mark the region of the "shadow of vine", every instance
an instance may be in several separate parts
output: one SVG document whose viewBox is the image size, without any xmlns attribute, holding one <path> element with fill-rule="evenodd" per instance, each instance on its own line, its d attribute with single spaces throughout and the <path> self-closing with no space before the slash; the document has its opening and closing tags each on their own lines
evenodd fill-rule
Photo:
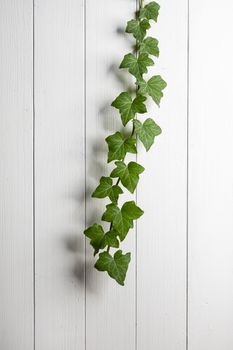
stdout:
<svg viewBox="0 0 233 350">
<path fill-rule="evenodd" d="M 99 218 L 101 217 L 101 208 L 96 206 L 95 206 L 93 210 L 90 204 L 92 200 L 91 195 L 98 181 L 100 177 L 106 175 L 106 171 L 107 149 L 106 144 L 102 136 L 95 135 L 94 137 L 89 137 L 88 133 L 86 133 L 86 146 L 88 143 L 88 153 L 85 154 L 86 162 L 86 174 L 84 175 L 88 180 L 84 180 L 82 184 L 80 184 L 79 189 L 74 198 L 77 203 L 79 208 L 83 207 L 88 208 L 88 215 L 86 215 L 86 220 L 83 219 L 83 211 L 80 215 L 79 222 L 82 221 L 83 229 L 89 226 L 95 222 L 99 222 Z M 96 287 L 101 288 L 99 283 L 96 283 L 96 272 L 93 267 L 95 260 L 93 257 L 93 251 L 89 246 L 89 240 L 85 243 L 85 237 L 81 231 L 78 235 L 74 233 L 66 236 L 64 240 L 65 249 L 69 251 L 74 257 L 75 261 L 71 272 L 74 279 L 80 284 L 85 284 L 86 288 L 88 291 L 97 293 Z M 101 121 L 103 130 L 112 133 L 116 132 L 112 127 L 116 121 L 116 114 L 111 104 L 113 99 L 117 97 L 113 95 L 112 100 L 106 99 L 103 104 L 96 108 Z M 119 84 L 119 91 L 133 92 L 134 91 L 132 83 L 125 73 L 124 71 L 119 71 L 119 62 L 115 63 L 112 63 L 105 71 L 106 78 L 113 78 L 118 86 Z M 119 28 L 115 31 L 117 35 L 124 36 L 123 40 L 129 41 L 125 32 L 125 28 Z M 124 134 L 128 132 L 123 128 L 119 122 L 119 130 Z M 135 47 L 130 41 L 129 48 L 132 46 L 134 51 Z M 91 180 L 95 186 L 90 185 Z M 87 101 L 87 103 L 92 103 L 92 101 Z M 85 191 L 83 188 L 85 182 Z M 97 279 L 102 277 L 98 275 Z M 104 66 L 104 63 L 99 62 Z"/>
</svg>

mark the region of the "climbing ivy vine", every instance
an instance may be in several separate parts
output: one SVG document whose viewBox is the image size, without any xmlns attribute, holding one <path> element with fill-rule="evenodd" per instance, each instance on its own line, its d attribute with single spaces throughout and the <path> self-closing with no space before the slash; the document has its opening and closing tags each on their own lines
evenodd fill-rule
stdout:
<svg viewBox="0 0 233 350">
<path fill-rule="evenodd" d="M 114 161 L 115 167 L 108 177 L 101 177 L 99 184 L 91 196 L 99 199 L 109 197 L 110 203 L 106 205 L 106 209 L 101 219 L 111 225 L 106 233 L 100 224 L 95 223 L 83 232 L 90 239 L 90 243 L 94 250 L 94 255 L 98 255 L 98 259 L 95 264 L 95 268 L 100 271 L 105 271 L 122 286 L 123 286 L 131 257 L 131 253 L 124 253 L 119 248 L 121 243 L 126 237 L 130 229 L 134 227 L 134 221 L 140 218 L 143 214 L 143 210 L 133 201 L 127 201 L 120 207 L 118 203 L 119 196 L 123 194 L 123 187 L 133 194 L 135 191 L 140 177 L 144 170 L 143 166 L 134 161 L 127 162 L 126 157 L 128 153 L 137 154 L 137 139 L 141 141 L 147 152 L 154 142 L 155 137 L 161 133 L 161 129 L 151 117 L 142 122 L 138 118 L 138 114 L 144 114 L 148 111 L 145 102 L 150 96 L 158 107 L 167 83 L 158 75 L 153 76 L 148 80 L 144 80 L 144 74 L 148 72 L 148 67 L 154 65 L 154 61 L 151 57 L 158 57 L 159 53 L 158 40 L 150 36 L 147 36 L 147 32 L 151 27 L 152 21 L 157 22 L 160 7 L 157 3 L 153 1 L 145 5 L 143 0 L 140 0 L 138 12 L 135 19 L 128 20 L 125 32 L 134 36 L 136 43 L 136 51 L 125 55 L 119 67 L 121 69 L 127 69 L 130 74 L 134 76 L 135 80 L 135 91 L 134 96 L 128 92 L 123 92 L 112 102 L 112 106 L 118 110 L 124 127 L 130 122 L 132 125 L 132 131 L 130 135 L 126 137 L 122 132 L 118 131 L 106 138 L 106 142 L 108 146 L 108 163 Z M 109 250 L 115 249 L 114 254 Z"/>
</svg>

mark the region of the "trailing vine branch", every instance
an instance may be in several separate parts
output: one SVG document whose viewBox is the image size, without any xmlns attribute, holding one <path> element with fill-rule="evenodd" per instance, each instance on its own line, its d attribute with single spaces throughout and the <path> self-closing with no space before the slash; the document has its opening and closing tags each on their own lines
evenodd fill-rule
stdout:
<svg viewBox="0 0 233 350">
<path fill-rule="evenodd" d="M 159 57 L 158 40 L 152 37 L 146 35 L 151 26 L 151 21 L 157 22 L 160 6 L 153 1 L 144 6 L 144 0 L 139 0 L 139 10 L 136 18 L 127 22 L 126 32 L 132 34 L 136 41 L 136 53 L 129 53 L 124 56 L 119 68 L 129 69 L 128 71 L 136 80 L 135 98 L 133 98 L 129 92 L 123 92 L 112 102 L 112 106 L 119 110 L 122 123 L 124 127 L 130 122 L 132 123 L 132 131 L 130 136 L 126 137 L 119 131 L 107 137 L 106 141 L 108 145 L 108 163 L 115 160 L 115 166 L 109 177 L 101 177 L 99 185 L 93 193 L 91 197 L 102 198 L 109 198 L 111 203 L 106 205 L 106 209 L 102 217 L 102 220 L 110 223 L 109 231 L 105 232 L 102 226 L 96 223 L 85 230 L 84 234 L 90 239 L 90 243 L 94 249 L 94 255 L 99 254 L 98 260 L 95 265 L 96 269 L 100 271 L 106 271 L 108 275 L 117 281 L 120 285 L 124 285 L 126 275 L 131 257 L 131 253 L 124 254 L 119 249 L 120 244 L 126 237 L 130 229 L 134 227 L 134 221 L 138 219 L 143 215 L 143 211 L 138 207 L 134 201 L 127 201 L 119 209 L 118 202 L 119 196 L 123 194 L 122 186 L 133 194 L 136 189 L 141 173 L 145 170 L 139 163 L 131 161 L 126 165 L 125 160 L 128 153 L 137 154 L 137 138 L 141 141 L 147 152 L 154 142 L 155 137 L 161 133 L 161 128 L 156 124 L 152 118 L 146 119 L 143 123 L 137 119 L 137 114 L 143 114 L 147 112 L 145 102 L 149 95 L 158 106 L 163 95 L 163 90 L 166 86 L 166 82 L 158 75 L 152 76 L 147 82 L 144 78 L 144 74 L 148 72 L 148 67 L 155 64 L 151 56 Z M 113 256 L 110 253 L 110 248 L 117 249 Z M 115 184 L 112 183 L 115 178 L 117 179 Z"/>
</svg>

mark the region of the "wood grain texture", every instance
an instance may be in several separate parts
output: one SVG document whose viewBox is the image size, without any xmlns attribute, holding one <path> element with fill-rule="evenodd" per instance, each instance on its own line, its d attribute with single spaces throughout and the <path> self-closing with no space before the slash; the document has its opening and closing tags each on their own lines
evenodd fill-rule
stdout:
<svg viewBox="0 0 233 350">
<path fill-rule="evenodd" d="M 0 2 L 0 49 L 1 53 L 0 64 L 0 74 L 1 78 L 0 89 L 0 118 L 1 122 L 0 133 L 0 157 L 1 161 L 0 172 L 0 276 L 1 283 L 0 294 L 0 348 L 6 350 L 32 350 L 33 344 L 33 251 L 32 178 L 32 162 L 33 158 L 32 147 L 33 134 L 32 129 L 33 122 L 32 99 L 32 47 L 32 21 L 33 15 L 32 2 L 28 0 L 20 1 L 9 0 Z"/>
<path fill-rule="evenodd" d="M 190 161 L 189 200 L 189 254 L 190 258 L 189 267 L 190 274 L 189 289 L 189 350 L 229 350 L 233 348 L 233 335 L 232 331 L 233 317 L 233 235 L 233 217 L 232 213 L 233 203 L 233 169 L 232 165 L 233 137 L 233 101 L 232 97 L 233 85 L 233 68 L 232 17 L 233 5 L 232 1 L 225 0 L 220 3 L 215 0 L 195 1 L 191 0 L 190 5 L 190 136 L 189 157 Z"/>
<path fill-rule="evenodd" d="M 123 33 L 127 21 L 134 16 L 136 5 L 136 0 L 125 1 L 103 0 L 98 2 L 87 0 L 87 34 L 86 39 L 87 49 L 86 53 L 87 61 L 87 70 L 86 74 L 87 84 L 87 97 L 86 101 L 87 113 L 87 140 L 87 225 L 100 221 L 106 202 L 91 198 L 91 193 L 97 185 L 100 177 L 108 175 L 115 164 L 106 167 L 107 153 L 107 145 L 104 140 L 106 136 L 112 134 L 121 128 L 120 118 L 117 110 L 109 105 L 121 91 L 126 90 L 133 86 L 132 80 L 126 71 L 119 71 L 118 67 L 125 53 L 129 52 L 134 41 L 127 35 Z M 93 269 L 94 262 L 93 251 L 87 242 L 87 291 L 86 302 L 87 350 L 109 349 L 114 350 L 120 349 L 135 350 L 135 231 L 131 230 L 125 242 L 122 246 L 124 252 L 132 251 L 132 258 L 124 287 L 120 286 L 105 273 L 100 273 Z M 134 197 L 125 195 L 124 200 Z"/>
<path fill-rule="evenodd" d="M 35 0 L 33 26 L 33 0 L 1 0 L 0 5 L 0 161 L 0 350 L 232 350 L 233 294 L 232 264 L 233 200 L 232 136 L 233 46 L 231 38 L 233 5 L 231 1 L 190 0 L 190 18 L 189 53 L 187 43 L 188 1 L 160 0 L 161 9 L 158 24 L 154 24 L 150 34 L 159 39 L 161 55 L 149 74 L 160 74 L 168 83 L 160 110 L 150 103 L 148 117 L 154 118 L 164 131 L 147 154 L 139 143 L 138 162 L 146 168 L 138 184 L 137 196 L 124 195 L 120 201 L 137 199 L 137 203 L 145 212 L 122 246 L 124 252 L 132 251 L 132 258 L 124 287 L 119 286 L 105 274 L 94 270 L 95 257 L 87 239 L 86 245 L 82 230 L 89 225 L 99 221 L 107 201 L 90 198 L 101 176 L 108 176 L 114 164 L 106 165 L 107 146 L 103 139 L 122 127 L 118 111 L 109 105 L 120 92 L 132 89 L 134 81 L 125 70 L 117 69 L 124 55 L 131 51 L 135 43 L 131 36 L 124 33 L 126 22 L 135 15 L 138 0 Z M 35 182 L 33 187 L 33 168 L 35 164 Z M 33 78 L 33 47 L 34 51 L 34 83 Z M 33 101 L 36 110 L 33 117 Z"/>
<path fill-rule="evenodd" d="M 36 243 L 35 267 L 36 273 L 36 331 L 35 335 L 36 343 L 36 350 L 80 350 L 84 349 L 84 292 L 85 288 L 84 277 L 84 176 L 84 45 L 83 19 L 84 5 L 83 0 L 63 0 L 55 1 L 37 0 L 35 10 L 35 101 L 36 109 L 35 113 L 36 125 L 35 145 L 36 163 L 36 191 L 35 195 L 36 207 Z"/>
<path fill-rule="evenodd" d="M 150 35 L 159 39 L 160 54 L 149 74 L 160 74 L 169 83 L 165 90 L 160 109 L 155 107 L 152 101 L 148 109 L 149 113 L 144 117 L 152 117 L 161 126 L 163 133 L 155 140 L 155 144 L 147 154 L 139 142 L 138 162 L 145 167 L 145 171 L 142 175 L 138 187 L 137 201 L 139 206 L 146 212 L 138 222 L 137 232 L 137 348 L 149 350 L 185 350 L 186 307 L 185 303 L 186 297 L 186 178 L 187 166 L 186 157 L 187 93 L 186 89 L 187 75 L 187 1 L 181 0 L 178 9 L 176 3 L 160 0 L 161 7 L 158 24 L 154 25 Z"/>
</svg>

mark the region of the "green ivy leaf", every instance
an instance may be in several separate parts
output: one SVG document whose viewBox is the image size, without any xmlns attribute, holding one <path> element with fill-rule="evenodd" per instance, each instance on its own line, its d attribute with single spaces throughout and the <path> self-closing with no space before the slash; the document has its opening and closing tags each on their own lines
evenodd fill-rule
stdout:
<svg viewBox="0 0 233 350">
<path fill-rule="evenodd" d="M 143 40 L 146 34 L 146 31 L 150 28 L 150 24 L 148 20 L 146 19 L 139 21 L 134 19 L 127 22 L 126 32 L 128 33 L 132 33 L 135 38 L 140 42 Z"/>
<path fill-rule="evenodd" d="M 89 239 L 91 239 L 90 243 L 94 249 L 94 255 L 96 255 L 99 251 L 99 249 L 103 249 L 105 246 L 104 239 L 104 232 L 103 227 L 97 224 L 94 224 L 83 232 Z"/>
<path fill-rule="evenodd" d="M 133 100 L 128 92 L 123 92 L 112 102 L 112 106 L 118 109 L 119 109 L 121 116 L 122 122 L 124 126 L 128 123 L 128 121 L 134 118 L 136 113 L 143 113 L 147 112 L 147 110 L 145 104 L 143 103 L 146 99 L 147 98 L 141 95 L 137 95 L 134 100 Z"/>
<path fill-rule="evenodd" d="M 113 160 L 123 160 L 127 152 L 132 153 L 137 153 L 137 150 L 135 145 L 136 143 L 136 139 L 132 137 L 126 138 L 126 140 L 120 132 L 116 132 L 116 133 L 107 137 L 106 140 L 107 143 L 109 148 L 108 157 L 108 162 L 110 162 Z"/>
<path fill-rule="evenodd" d="M 150 59 L 147 53 L 142 53 L 137 57 L 131 53 L 130 53 L 126 55 L 125 55 L 121 63 L 119 68 L 128 68 L 129 72 L 134 76 L 135 76 L 137 80 L 139 80 L 143 77 L 141 76 L 148 71 L 146 67 L 151 66 L 155 63 L 154 62 L 151 58 Z"/>
<path fill-rule="evenodd" d="M 114 178 L 120 178 L 122 184 L 123 184 L 132 194 L 136 188 L 137 185 L 139 180 L 139 176 L 145 169 L 139 164 L 135 162 L 130 162 L 127 166 L 124 162 L 120 161 L 115 162 L 116 167 L 117 166 L 112 172 L 110 176 Z"/>
<path fill-rule="evenodd" d="M 130 228 L 133 228 L 133 220 L 134 220 L 138 219 L 142 214 L 143 216 L 143 211 L 136 205 L 134 201 L 130 201 L 125 203 L 124 203 L 121 209 L 115 204 L 111 203 L 106 206 L 106 210 L 102 217 L 102 220 L 112 223 L 113 227 L 119 234 L 120 239 L 122 242 L 125 238 Z"/>
<path fill-rule="evenodd" d="M 156 23 L 159 13 L 160 5 L 157 3 L 153 1 L 149 3 L 142 8 L 141 9 L 139 15 L 139 17 L 140 19 L 145 18 L 149 20 L 154 20 Z"/>
<path fill-rule="evenodd" d="M 113 185 L 112 187 L 112 179 L 109 177 L 101 177 L 99 186 L 98 186 L 94 192 L 93 191 L 92 197 L 98 198 L 102 198 L 109 197 L 112 202 L 117 203 L 119 196 L 119 194 L 122 194 L 123 192 L 121 188 L 117 185 Z"/>
<path fill-rule="evenodd" d="M 94 256 L 98 253 L 100 249 L 104 249 L 107 245 L 108 246 L 116 248 L 119 248 L 119 242 L 117 236 L 118 236 L 118 232 L 116 230 L 112 229 L 108 232 L 105 235 L 103 229 L 101 225 L 95 224 L 90 227 L 84 231 L 84 234 L 91 240 L 90 243 L 94 249 Z"/>
<path fill-rule="evenodd" d="M 143 124 L 138 120 L 134 120 L 134 124 L 136 133 L 138 134 L 139 138 L 143 144 L 147 151 L 148 151 L 154 142 L 154 138 L 160 134 L 161 134 L 162 131 L 160 127 L 150 118 L 148 118 Z"/>
<path fill-rule="evenodd" d="M 113 258 L 108 252 L 104 252 L 99 254 L 99 258 L 95 264 L 95 268 L 100 271 L 106 271 L 109 275 L 111 277 L 116 280 L 119 284 L 123 286 L 131 257 L 131 256 L 130 252 L 124 255 L 121 250 L 119 250 L 114 254 Z"/>
<path fill-rule="evenodd" d="M 143 95 L 148 93 L 159 107 L 160 101 L 163 96 L 162 90 L 167 86 L 166 82 L 160 77 L 162 76 L 154 76 L 146 82 L 145 80 L 141 80 L 139 83 L 139 93 Z"/>
<path fill-rule="evenodd" d="M 159 56 L 159 52 L 158 41 L 157 39 L 151 37 L 147 37 L 147 38 L 143 40 L 141 44 L 139 49 L 140 53 L 146 53 L 157 57 Z"/>
<path fill-rule="evenodd" d="M 112 229 L 110 231 L 106 233 L 103 240 L 104 242 L 104 246 L 109 246 L 115 248 L 119 248 L 119 242 L 117 237 L 118 233 L 116 230 Z"/>
</svg>

